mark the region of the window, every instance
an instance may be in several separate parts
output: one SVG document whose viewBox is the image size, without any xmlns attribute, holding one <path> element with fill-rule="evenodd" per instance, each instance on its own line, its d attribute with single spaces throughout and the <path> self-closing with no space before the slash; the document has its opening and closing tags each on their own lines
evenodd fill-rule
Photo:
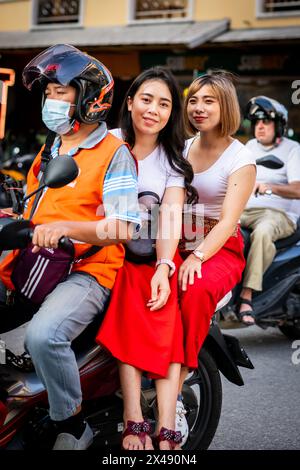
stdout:
<svg viewBox="0 0 300 470">
<path fill-rule="evenodd" d="M 257 16 L 264 16 L 262 17 L 271 16 L 291 16 L 300 15 L 300 0 L 257 0 Z"/>
<path fill-rule="evenodd" d="M 33 22 L 34 26 L 53 25 L 80 24 L 81 17 L 82 1 L 80 0 L 35 0 L 33 7 Z"/>
<path fill-rule="evenodd" d="M 134 21 L 173 20 L 184 20 L 191 19 L 191 15 L 192 1 L 190 0 L 131 0 L 131 9 L 130 20 Z"/>
</svg>

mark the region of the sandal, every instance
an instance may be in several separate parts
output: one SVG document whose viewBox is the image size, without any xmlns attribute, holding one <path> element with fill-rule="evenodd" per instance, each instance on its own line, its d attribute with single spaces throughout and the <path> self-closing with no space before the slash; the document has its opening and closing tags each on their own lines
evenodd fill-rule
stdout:
<svg viewBox="0 0 300 470">
<path fill-rule="evenodd" d="M 168 429 L 164 427 L 162 427 L 158 435 L 154 437 L 154 441 L 155 447 L 159 450 L 160 450 L 159 446 L 160 442 L 164 441 L 168 441 L 170 446 L 170 450 L 174 450 L 177 445 L 181 444 L 182 440 L 182 435 L 180 431 L 176 431 Z M 177 450 L 181 450 L 181 447 L 180 449 Z"/>
<path fill-rule="evenodd" d="M 255 324 L 255 318 L 254 314 L 253 305 L 252 301 L 240 297 L 236 305 L 236 310 L 237 308 L 236 315 L 237 317 L 240 322 L 247 326 L 250 326 Z M 241 304 L 245 304 L 250 306 L 251 308 L 251 310 L 249 310 L 241 312 L 239 311 Z M 242 319 L 246 316 L 249 316 L 253 318 L 254 321 L 249 321 Z"/>
<path fill-rule="evenodd" d="M 144 447 L 145 447 L 146 439 L 146 435 L 150 436 L 151 434 L 151 425 L 149 421 L 145 420 L 141 422 L 137 422 L 128 420 L 130 421 L 127 421 L 127 426 L 123 433 L 122 434 L 122 449 L 129 450 L 124 448 L 123 443 L 124 438 L 129 435 L 133 435 L 138 437 Z"/>
</svg>

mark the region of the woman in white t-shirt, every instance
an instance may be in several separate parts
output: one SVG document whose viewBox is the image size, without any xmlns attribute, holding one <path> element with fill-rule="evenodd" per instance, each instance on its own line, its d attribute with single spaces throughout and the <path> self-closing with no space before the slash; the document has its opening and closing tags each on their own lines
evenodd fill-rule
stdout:
<svg viewBox="0 0 300 470">
<path fill-rule="evenodd" d="M 184 111 L 188 131 L 196 136 L 186 142 L 185 154 L 194 171 L 193 184 L 198 193 L 198 205 L 193 207 L 193 233 L 188 233 L 188 221 L 184 221 L 185 236 L 180 245 L 183 262 L 179 271 L 179 280 L 182 291 L 181 296 L 181 309 L 184 328 L 185 350 L 185 367 L 182 368 L 181 383 L 183 383 L 189 369 L 196 368 L 198 364 L 198 354 L 209 330 L 210 322 L 217 304 L 240 280 L 245 263 L 243 255 L 243 242 L 239 227 L 239 219 L 254 187 L 256 174 L 255 159 L 247 148 L 232 136 L 238 129 L 240 122 L 240 112 L 237 96 L 231 73 L 220 71 L 197 78 L 190 86 L 186 98 Z"/>
<path fill-rule="evenodd" d="M 180 449 L 181 436 L 179 432 L 175 432 L 175 413 L 181 366 L 184 360 L 182 325 L 178 302 L 178 289 L 177 276 L 172 276 L 176 268 L 175 263 L 179 266 L 181 261 L 179 255 L 175 256 L 181 232 L 182 213 L 185 191 L 191 201 L 196 195 L 196 190 L 190 185 L 194 175 L 191 166 L 183 156 L 184 144 L 184 126 L 180 92 L 171 73 L 159 66 L 144 72 L 133 82 L 125 98 L 120 119 L 121 129 L 113 130 L 114 134 L 124 139 L 130 147 L 138 163 L 138 186 L 139 198 L 144 207 L 143 215 L 148 218 L 151 202 L 160 204 L 156 245 L 153 261 L 140 260 L 140 265 L 132 260 L 132 241 L 128 244 L 127 252 L 130 256 L 119 271 L 107 312 L 96 340 L 112 353 L 119 361 L 120 377 L 124 403 L 124 431 L 122 444 L 125 449 L 132 450 L 153 449 L 150 433 L 149 423 L 143 419 L 140 401 L 142 371 L 146 371 L 150 377 L 156 379 L 158 415 L 155 443 L 160 450 Z M 164 232 L 172 222 L 170 233 Z M 126 197 L 126 183 L 123 193 Z M 134 247 L 142 246 L 139 242 Z"/>
</svg>

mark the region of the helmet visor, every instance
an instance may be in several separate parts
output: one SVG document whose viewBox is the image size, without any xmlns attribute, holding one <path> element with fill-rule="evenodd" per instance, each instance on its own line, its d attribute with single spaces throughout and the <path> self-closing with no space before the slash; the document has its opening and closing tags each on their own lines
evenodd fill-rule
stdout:
<svg viewBox="0 0 300 470">
<path fill-rule="evenodd" d="M 24 69 L 22 77 L 24 86 L 28 89 L 31 90 L 35 82 L 52 82 L 67 86 L 72 80 L 83 72 L 90 63 L 90 57 L 86 55 L 74 47 L 69 45 L 57 45 L 49 48 L 33 59 Z"/>
<path fill-rule="evenodd" d="M 274 119 L 276 111 L 272 102 L 267 97 L 261 96 L 255 98 L 251 100 L 248 106 L 248 118 L 252 120 L 253 119 L 260 119 L 265 118 Z M 263 115 L 265 116 L 261 117 L 259 117 Z"/>
</svg>

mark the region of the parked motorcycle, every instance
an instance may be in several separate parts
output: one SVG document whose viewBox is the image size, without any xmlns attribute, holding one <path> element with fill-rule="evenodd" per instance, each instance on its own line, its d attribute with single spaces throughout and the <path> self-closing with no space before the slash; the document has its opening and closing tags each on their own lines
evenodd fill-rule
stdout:
<svg viewBox="0 0 300 470">
<path fill-rule="evenodd" d="M 235 337 L 222 334 L 216 321 L 213 318 L 209 333 L 199 355 L 199 364 L 197 369 L 188 375 L 183 388 L 183 394 L 190 434 L 183 449 L 208 449 L 217 428 L 222 406 L 222 389 L 220 371 L 231 382 L 240 386 L 244 384 L 238 366 L 254 369 L 250 359 Z M 2 342 L 2 348 L 7 357 L 7 363 L 0 365 L 0 447 L 6 449 L 51 449 L 56 437 L 56 429 L 49 416 L 46 391 L 35 372 L 29 356 L 25 353 L 18 356 L 5 349 Z M 123 406 L 116 361 L 98 345 L 93 341 L 99 326 L 99 321 L 91 324 L 72 344 L 77 358 L 83 395 L 82 409 L 85 417 L 94 432 L 94 441 L 91 448 L 112 448 L 120 443 L 123 426 Z M 30 242 L 34 226 L 27 220 L 18 220 L 3 217 L 0 221 L 0 250 L 25 247 Z M 50 162 L 45 171 L 45 185 L 51 187 L 60 187 L 70 182 L 69 171 L 65 165 L 74 159 L 58 157 Z M 150 420 L 154 427 L 157 414 L 156 395 L 153 382 L 143 378 L 142 401 L 143 415 Z M 9 316 L 15 327 L 19 325 L 22 312 L 22 304 L 16 303 L 16 315 Z M 18 214 L 23 210 L 25 200 L 17 192 L 14 209 Z M 228 297 L 219 304 L 219 308 L 227 301 Z M 62 247 L 67 241 L 64 237 L 61 241 Z M 6 187 L 6 192 L 14 189 Z M 3 310 L 1 318 L 6 316 Z M 61 167 L 57 167 L 59 160 Z"/>
<path fill-rule="evenodd" d="M 27 154 L 21 155 L 15 154 L 8 160 L 1 162 L 0 169 L 1 173 L 10 176 L 16 180 L 25 183 L 27 174 L 30 168 L 35 157 L 35 154 Z"/>
<path fill-rule="evenodd" d="M 256 325 L 264 329 L 271 327 L 278 327 L 282 333 L 290 339 L 300 339 L 300 219 L 299 217 L 296 230 L 293 235 L 275 242 L 277 253 L 271 265 L 265 273 L 263 279 L 263 291 L 253 293 L 253 304 Z M 236 311 L 236 303 L 241 291 L 241 285 L 238 285 L 234 291 L 230 303 L 220 311 L 221 317 L 225 319 L 221 324 L 223 328 L 229 328 L 243 325 L 235 321 L 226 321 L 226 318 L 232 319 L 230 312 Z M 268 168 L 273 169 L 281 168 L 284 164 L 280 159 L 272 155 L 269 155 L 257 160 L 257 164 L 261 164 Z M 251 231 L 243 228 L 242 231 L 245 243 L 245 258 L 250 248 L 250 237 Z"/>
<path fill-rule="evenodd" d="M 25 184 L 27 174 L 39 149 L 44 142 L 44 136 L 37 134 L 32 130 L 30 133 L 25 135 L 21 134 L 16 135 L 12 132 L 8 132 L 5 141 L 2 142 L 3 149 L 0 153 L 0 172 L 13 178 L 18 181 L 20 181 Z"/>
</svg>

